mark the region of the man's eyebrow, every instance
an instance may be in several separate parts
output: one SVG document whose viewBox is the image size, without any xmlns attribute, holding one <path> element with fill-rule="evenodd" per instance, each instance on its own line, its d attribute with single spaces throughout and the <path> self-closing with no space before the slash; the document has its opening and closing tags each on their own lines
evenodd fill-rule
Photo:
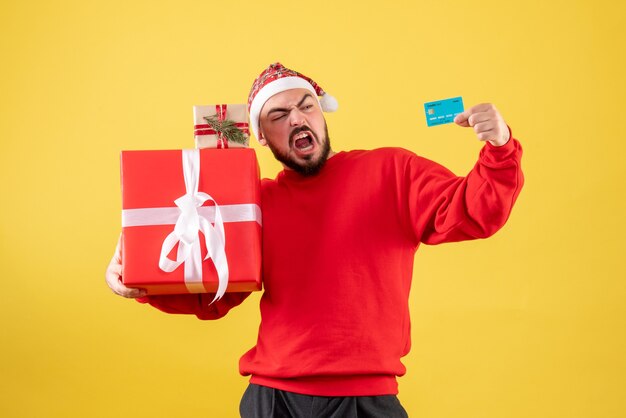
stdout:
<svg viewBox="0 0 626 418">
<path fill-rule="evenodd" d="M 272 109 L 268 111 L 267 115 L 269 115 L 274 112 L 287 112 L 290 110 L 287 108 L 272 108 Z M 306 99 L 310 97 L 310 98 L 314 97 L 309 93 L 306 93 L 297 105 L 297 107 L 299 107 L 303 104 Z"/>
</svg>

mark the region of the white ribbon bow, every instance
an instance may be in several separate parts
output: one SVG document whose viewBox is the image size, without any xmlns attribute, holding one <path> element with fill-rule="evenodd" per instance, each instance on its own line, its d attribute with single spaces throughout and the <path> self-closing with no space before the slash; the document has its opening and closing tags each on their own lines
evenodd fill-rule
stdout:
<svg viewBox="0 0 626 418">
<path fill-rule="evenodd" d="M 225 249 L 225 237 L 223 221 L 219 206 L 211 196 L 198 190 L 200 167 L 200 161 L 199 150 L 182 150 L 183 170 L 186 192 L 187 193 L 174 201 L 180 212 L 173 231 L 165 239 L 162 245 L 159 263 L 159 267 L 166 272 L 171 272 L 184 263 L 184 277 L 186 285 L 191 288 L 195 285 L 202 284 L 202 262 L 199 232 L 203 233 L 207 250 L 207 254 L 204 260 L 212 259 L 218 274 L 218 288 L 212 303 L 224 295 L 228 282 L 229 272 Z M 207 200 L 215 203 L 215 221 L 214 226 L 203 216 L 199 214 L 198 210 Z M 171 260 L 168 255 L 178 242 L 178 247 L 176 260 Z"/>
</svg>

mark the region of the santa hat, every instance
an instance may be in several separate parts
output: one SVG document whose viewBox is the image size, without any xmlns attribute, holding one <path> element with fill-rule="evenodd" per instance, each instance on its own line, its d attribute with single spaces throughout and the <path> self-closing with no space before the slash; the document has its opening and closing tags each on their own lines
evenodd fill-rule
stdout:
<svg viewBox="0 0 626 418">
<path fill-rule="evenodd" d="M 303 88 L 320 97 L 319 101 L 321 108 L 324 112 L 333 112 L 337 110 L 338 106 L 336 99 L 328 94 L 316 83 L 311 79 L 276 62 L 272 64 L 261 73 L 254 82 L 250 91 L 248 102 L 248 109 L 250 120 L 250 126 L 255 137 L 259 140 L 259 117 L 261 110 L 268 99 L 276 94 L 290 89 Z"/>
</svg>

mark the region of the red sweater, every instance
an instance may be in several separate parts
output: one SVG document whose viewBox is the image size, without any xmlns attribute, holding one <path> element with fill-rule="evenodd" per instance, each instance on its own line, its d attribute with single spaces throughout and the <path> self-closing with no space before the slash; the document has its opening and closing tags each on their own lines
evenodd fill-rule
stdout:
<svg viewBox="0 0 626 418">
<path fill-rule="evenodd" d="M 262 185 L 264 290 L 260 306 L 262 319 L 257 344 L 240 359 L 240 373 L 251 376 L 252 383 L 305 394 L 324 396 L 357 396 L 397 394 L 396 377 L 406 373 L 400 359 L 410 350 L 410 324 L 408 302 L 415 252 L 420 243 L 433 244 L 489 237 L 505 224 L 523 183 L 520 161 L 522 152 L 518 142 L 512 138 L 506 145 L 498 148 L 485 144 L 478 162 L 467 177 L 458 177 L 442 166 L 402 149 L 386 148 L 370 151 L 341 152 L 332 157 L 318 175 L 308 178 L 286 169 L 273 180 L 264 180 Z M 203 319 L 219 318 L 248 295 L 232 293 L 209 307 L 210 295 L 151 296 L 142 300 L 170 313 L 192 313 Z"/>
</svg>

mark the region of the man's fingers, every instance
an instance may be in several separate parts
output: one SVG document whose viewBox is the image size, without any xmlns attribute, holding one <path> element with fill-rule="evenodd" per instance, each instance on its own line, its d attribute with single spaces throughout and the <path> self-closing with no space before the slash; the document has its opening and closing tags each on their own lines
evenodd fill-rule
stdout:
<svg viewBox="0 0 626 418">
<path fill-rule="evenodd" d="M 481 141 L 492 141 L 496 140 L 498 136 L 495 130 L 488 130 L 477 133 L 477 138 Z"/>
<path fill-rule="evenodd" d="M 459 114 L 454 118 L 454 122 L 459 125 L 465 127 L 475 126 L 478 123 L 489 120 L 493 117 L 488 113 L 484 112 L 480 112 L 472 113 L 469 109 Z"/>
<path fill-rule="evenodd" d="M 455 123 L 463 127 L 473 127 L 478 139 L 482 141 L 488 141 L 495 146 L 501 146 L 507 143 L 510 138 L 508 127 L 499 112 L 493 104 L 489 103 L 482 103 L 474 106 L 457 115 L 454 120 Z"/>
<path fill-rule="evenodd" d="M 454 119 L 454 122 L 459 125 L 465 127 L 473 126 L 476 124 L 492 118 L 496 117 L 497 111 L 494 105 L 490 103 L 482 103 L 474 106 L 457 115 Z"/>
<path fill-rule="evenodd" d="M 135 298 L 145 296 L 147 292 L 143 289 L 137 288 L 130 288 L 125 286 L 122 282 L 120 276 L 115 277 L 111 276 L 107 276 L 107 283 L 113 292 L 121 296 L 128 298 Z"/>
<path fill-rule="evenodd" d="M 127 298 L 133 298 L 142 297 L 146 295 L 146 291 L 144 289 L 134 288 L 128 288 L 122 285 L 124 287 L 123 288 L 119 294 Z"/>
<path fill-rule="evenodd" d="M 112 291 L 118 295 L 128 298 L 135 298 L 144 296 L 148 293 L 144 289 L 134 288 L 128 288 L 123 284 L 121 275 L 122 273 L 122 265 L 120 261 L 119 250 L 119 245 L 105 273 L 106 282 Z"/>
<path fill-rule="evenodd" d="M 118 276 L 121 276 L 122 272 L 122 265 L 120 264 L 115 263 L 111 263 L 109 266 L 108 270 L 112 273 Z"/>
<path fill-rule="evenodd" d="M 493 116 L 487 112 L 479 112 L 471 115 L 468 119 L 469 126 L 475 127 L 478 124 L 489 121 L 493 119 Z"/>
<path fill-rule="evenodd" d="M 487 120 L 487 121 L 476 123 L 477 124 L 472 124 L 473 126 L 474 131 L 478 134 L 482 132 L 490 131 L 497 127 L 497 122 L 496 122 L 492 120 Z"/>
<path fill-rule="evenodd" d="M 498 122 L 494 120 L 486 120 L 488 121 L 478 123 L 473 126 L 474 131 L 477 135 L 477 138 L 481 141 L 487 141 L 496 140 L 499 135 Z"/>
</svg>

